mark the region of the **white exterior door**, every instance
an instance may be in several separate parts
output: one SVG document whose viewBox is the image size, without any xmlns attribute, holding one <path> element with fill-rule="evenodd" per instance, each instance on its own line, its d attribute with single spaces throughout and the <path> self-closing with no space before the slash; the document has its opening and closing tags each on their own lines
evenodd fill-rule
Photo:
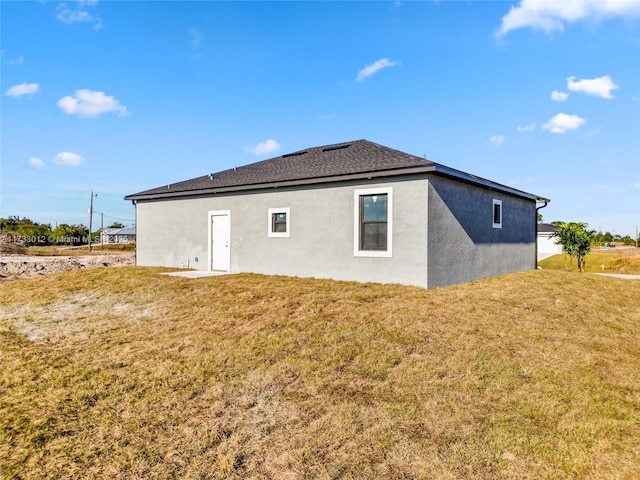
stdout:
<svg viewBox="0 0 640 480">
<path fill-rule="evenodd" d="M 226 271 L 230 271 L 230 215 L 228 211 L 222 212 L 210 212 L 210 223 L 211 253 L 210 270 Z"/>
</svg>

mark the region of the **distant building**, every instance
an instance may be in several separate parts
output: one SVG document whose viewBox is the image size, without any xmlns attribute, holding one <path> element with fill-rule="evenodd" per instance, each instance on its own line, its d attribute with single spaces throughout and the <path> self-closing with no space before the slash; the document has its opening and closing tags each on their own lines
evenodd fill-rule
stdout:
<svg viewBox="0 0 640 480">
<path fill-rule="evenodd" d="M 540 261 L 553 255 L 562 254 L 562 245 L 556 244 L 557 238 L 553 236 L 558 227 L 554 224 L 538 223 L 537 228 L 537 259 Z"/>
<path fill-rule="evenodd" d="M 126 227 L 118 228 L 106 228 L 102 229 L 101 234 L 101 243 L 108 244 L 123 244 L 135 242 L 136 238 L 136 226 L 135 225 Z"/>
</svg>

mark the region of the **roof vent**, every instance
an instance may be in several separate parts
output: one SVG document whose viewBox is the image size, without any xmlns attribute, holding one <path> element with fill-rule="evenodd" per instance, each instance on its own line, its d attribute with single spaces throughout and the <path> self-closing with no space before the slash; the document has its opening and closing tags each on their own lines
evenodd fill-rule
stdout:
<svg viewBox="0 0 640 480">
<path fill-rule="evenodd" d="M 296 152 L 288 154 L 282 155 L 282 158 L 286 158 L 291 157 L 303 155 L 309 152 L 305 151 L 299 151 L 301 152 Z"/>
<path fill-rule="evenodd" d="M 351 144 L 342 144 L 344 145 L 340 145 L 328 147 L 322 149 L 323 152 L 333 151 L 347 148 L 351 146 Z"/>
<path fill-rule="evenodd" d="M 209 176 L 209 177 L 212 181 L 214 178 L 214 173 L 210 173 Z"/>
</svg>

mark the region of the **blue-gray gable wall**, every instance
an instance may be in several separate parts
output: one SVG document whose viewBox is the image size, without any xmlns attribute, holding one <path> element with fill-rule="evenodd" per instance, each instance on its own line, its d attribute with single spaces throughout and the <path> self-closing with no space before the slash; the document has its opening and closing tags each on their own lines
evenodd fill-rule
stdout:
<svg viewBox="0 0 640 480">
<path fill-rule="evenodd" d="M 427 283 L 429 288 L 450 285 L 503 274 L 531 269 L 535 267 L 535 201 L 461 182 L 437 175 L 430 175 L 428 191 L 428 224 Z M 502 200 L 502 228 L 493 228 L 493 199 Z"/>
</svg>

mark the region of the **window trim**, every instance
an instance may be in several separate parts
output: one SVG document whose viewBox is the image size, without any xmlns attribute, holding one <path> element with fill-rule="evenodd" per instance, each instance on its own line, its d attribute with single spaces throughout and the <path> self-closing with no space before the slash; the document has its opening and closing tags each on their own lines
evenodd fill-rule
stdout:
<svg viewBox="0 0 640 480">
<path fill-rule="evenodd" d="M 279 238 L 286 238 L 290 237 L 290 219 L 291 221 L 290 208 L 288 207 L 281 207 L 279 208 L 268 208 L 267 227 L 268 237 Z M 282 214 L 283 212 L 286 216 L 286 232 L 277 232 L 273 231 L 273 214 Z"/>
<path fill-rule="evenodd" d="M 492 209 L 491 213 L 492 219 L 492 224 L 493 228 L 502 228 L 503 209 L 502 204 L 502 200 L 494 199 L 493 198 L 492 205 Z M 495 223 L 495 212 L 496 206 L 499 206 L 499 221 Z"/>
<path fill-rule="evenodd" d="M 393 187 L 376 187 L 378 188 L 355 189 L 354 192 L 354 256 L 359 257 L 392 257 L 393 247 Z M 360 207 L 360 197 L 370 195 L 387 195 L 387 250 L 360 250 L 360 235 L 361 229 L 360 220 L 361 216 Z"/>
</svg>

